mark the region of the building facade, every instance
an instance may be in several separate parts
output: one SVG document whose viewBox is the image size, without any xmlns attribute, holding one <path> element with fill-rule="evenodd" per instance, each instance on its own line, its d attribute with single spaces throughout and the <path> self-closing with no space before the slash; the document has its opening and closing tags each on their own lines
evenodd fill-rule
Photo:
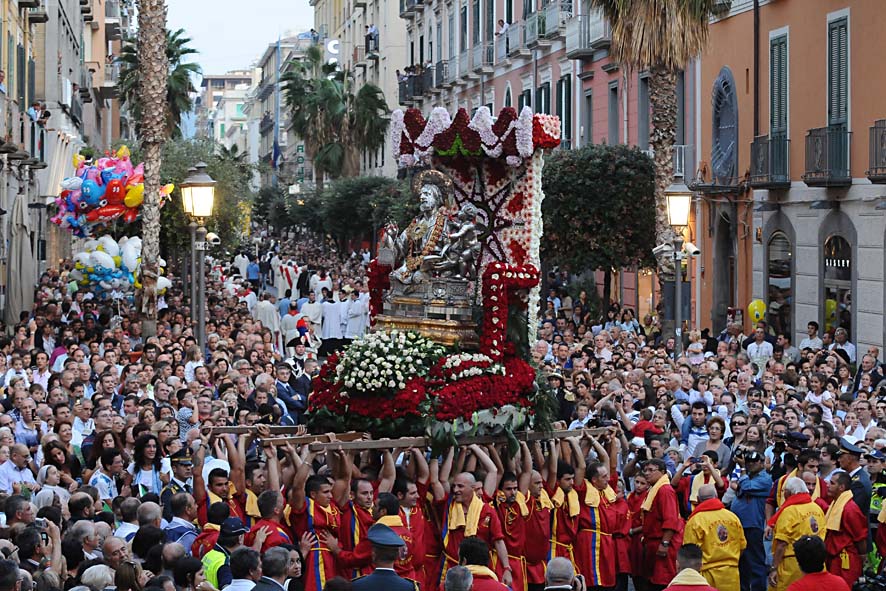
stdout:
<svg viewBox="0 0 886 591">
<path fill-rule="evenodd" d="M 713 282 L 726 278 L 736 305 L 744 307 L 751 298 L 761 298 L 768 306 L 767 318 L 776 329 L 793 335 L 795 344 L 804 337 L 808 321 L 817 321 L 823 330 L 846 329 L 861 355 L 870 346 L 882 347 L 886 342 L 884 241 L 886 237 L 886 201 L 881 184 L 886 182 L 886 109 L 879 95 L 875 61 L 886 49 L 886 41 L 877 33 L 886 20 L 880 3 L 868 0 L 760 1 L 756 15 L 752 2 L 734 2 L 730 14 L 712 26 L 710 47 L 702 57 L 702 85 L 711 89 L 711 100 L 703 100 L 702 121 L 714 122 L 702 132 L 709 147 L 710 185 L 731 184 L 729 191 L 704 195 L 707 206 L 703 222 L 721 260 L 735 260 L 734 267 L 714 269 Z M 724 183 L 728 170 L 738 178 Z"/>
<path fill-rule="evenodd" d="M 364 84 L 373 83 L 383 91 L 390 109 L 397 108 L 398 84 L 396 73 L 404 70 L 408 62 L 407 58 L 406 29 L 399 17 L 403 3 L 398 0 L 311 0 L 315 13 L 315 27 L 326 45 L 329 59 L 334 59 L 353 76 L 355 95 Z M 386 176 L 397 176 L 397 166 L 390 154 L 389 138 L 385 138 L 385 146 L 371 153 L 363 153 L 361 160 L 361 173 L 365 175 Z"/>
<path fill-rule="evenodd" d="M 211 137 L 221 142 L 227 133 L 228 124 L 223 133 L 218 124 L 223 121 L 217 121 L 216 114 L 218 103 L 224 97 L 230 93 L 238 94 L 244 89 L 249 89 L 255 83 L 253 70 L 233 70 L 224 74 L 216 75 L 203 75 L 201 83 L 201 91 L 195 103 L 196 121 L 196 137 Z M 242 96 L 245 102 L 245 91 Z M 235 106 L 236 101 L 232 101 Z"/>
</svg>

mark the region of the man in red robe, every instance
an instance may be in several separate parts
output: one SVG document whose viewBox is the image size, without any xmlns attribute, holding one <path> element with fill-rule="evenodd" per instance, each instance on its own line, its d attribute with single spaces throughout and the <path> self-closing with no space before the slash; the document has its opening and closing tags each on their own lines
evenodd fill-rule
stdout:
<svg viewBox="0 0 886 591">
<path fill-rule="evenodd" d="M 290 517 L 292 529 L 297 533 L 310 532 L 315 536 L 310 550 L 305 558 L 306 566 L 306 574 L 304 578 L 305 591 L 323 591 L 328 580 L 338 575 L 335 558 L 323 539 L 326 532 L 335 535 L 339 532 L 341 516 L 340 510 L 333 501 L 332 485 L 326 477 L 318 476 L 306 477 L 310 470 L 310 462 L 304 462 L 299 468 L 294 479 L 294 484 L 290 494 Z"/>
<path fill-rule="evenodd" d="M 593 462 L 587 467 L 586 474 L 590 479 L 577 484 L 575 488 L 582 502 L 579 517 L 579 526 L 575 547 L 575 559 L 578 570 L 584 575 L 589 587 L 614 587 L 616 583 L 616 546 L 613 534 L 617 528 L 613 506 L 618 496 L 610 485 L 608 468 L 600 462 Z"/>
<path fill-rule="evenodd" d="M 566 441 L 572 448 L 572 456 L 575 466 L 558 459 L 558 444 L 554 443 L 550 446 L 549 460 L 556 468 L 548 472 L 547 492 L 554 507 L 551 525 L 551 557 L 562 557 L 567 559 L 576 567 L 574 548 L 579 526 L 579 515 L 581 511 L 581 501 L 579 493 L 575 489 L 577 483 L 584 482 L 585 470 L 584 456 L 577 439 L 567 437 Z"/>
<path fill-rule="evenodd" d="M 540 473 L 532 470 L 527 504 L 530 512 L 526 528 L 528 540 L 532 540 L 533 544 L 527 544 L 524 551 L 527 564 L 527 586 L 544 586 L 546 564 L 551 552 L 551 513 L 554 507 L 548 494 L 544 487 L 544 481 Z"/>
<path fill-rule="evenodd" d="M 343 549 L 352 552 L 366 538 L 366 534 L 374 522 L 372 511 L 374 500 L 374 491 L 372 483 L 364 479 L 355 479 L 350 481 L 350 500 L 340 505 L 342 508 L 341 525 L 337 536 Z M 363 567 L 355 567 L 353 571 L 345 573 L 352 579 L 370 574 L 371 570 L 371 543 L 365 547 L 369 554 L 369 562 Z"/>
<path fill-rule="evenodd" d="M 459 547 L 459 557 L 460 565 L 467 567 L 473 577 L 472 591 L 509 591 L 509 588 L 501 583 L 497 575 L 489 566 L 489 547 L 480 539 L 476 537 L 468 537 L 463 540 Z"/>
<path fill-rule="evenodd" d="M 487 546 L 495 549 L 502 567 L 506 572 L 501 581 L 507 585 L 512 584 L 511 569 L 500 521 L 494 509 L 479 498 L 473 490 L 476 479 L 472 474 L 464 472 L 456 476 L 451 487 L 451 493 L 435 500 L 435 510 L 441 517 L 442 536 L 444 556 L 442 571 L 437 579 L 441 588 L 448 568 L 458 565 L 458 547 L 465 538 L 475 536 L 486 542 Z"/>
<path fill-rule="evenodd" d="M 659 459 L 652 459 L 647 462 L 642 471 L 650 486 L 647 496 L 641 507 L 644 513 L 643 528 L 644 563 L 646 568 L 644 576 L 649 582 L 651 589 L 659 589 L 669 584 L 676 574 L 676 556 L 682 541 L 683 522 L 679 512 L 676 493 L 670 485 L 664 461 Z"/>
<path fill-rule="evenodd" d="M 824 542 L 817 536 L 802 536 L 793 545 L 793 550 L 803 576 L 789 585 L 786 591 L 851 591 L 843 578 L 832 574 L 825 570 L 827 555 Z"/>
<path fill-rule="evenodd" d="M 830 573 L 842 577 L 850 588 L 862 574 L 868 531 L 868 522 L 865 515 L 853 500 L 851 488 L 852 482 L 851 477 L 845 471 L 832 475 L 828 490 L 831 503 L 825 517 L 826 528 L 825 543 L 827 555 L 827 568 Z"/>
<path fill-rule="evenodd" d="M 411 537 L 414 550 L 411 563 L 415 572 L 415 578 L 422 590 L 429 591 L 426 585 L 425 567 L 426 563 L 426 541 L 434 537 L 433 524 L 426 516 L 423 507 L 428 492 L 429 468 L 426 458 L 419 448 L 412 448 L 410 452 L 410 459 L 416 470 L 414 482 L 404 477 L 398 477 L 393 484 L 392 493 L 396 495 L 400 504 L 400 516 Z"/>
<path fill-rule="evenodd" d="M 256 534 L 264 528 L 268 534 L 261 546 L 260 552 L 264 553 L 270 548 L 284 544 L 293 545 L 293 538 L 289 528 L 282 523 L 285 504 L 283 495 L 276 491 L 271 490 L 261 493 L 258 498 L 258 507 L 262 518 L 254 524 L 245 538 L 245 545 L 252 547 L 256 539 Z"/>
<path fill-rule="evenodd" d="M 405 544 L 405 549 L 394 563 L 394 570 L 398 576 L 415 581 L 415 572 L 413 564 L 415 549 L 410 530 L 406 528 L 399 514 L 399 504 L 397 499 L 393 494 L 382 492 L 378 497 L 373 506 L 372 516 L 375 523 L 387 526 L 402 539 Z M 343 549 L 336 538 L 330 532 L 323 532 L 322 537 L 325 544 L 336 557 L 338 567 L 340 572 L 349 572 L 358 571 L 364 573 L 360 576 L 370 575 L 373 571 L 372 552 L 372 543 L 365 535 L 351 551 Z"/>
<path fill-rule="evenodd" d="M 513 583 L 512 587 L 513 591 L 527 591 L 527 583 L 526 560 L 524 554 L 527 538 L 527 525 L 529 518 L 529 507 L 523 494 L 518 488 L 518 478 L 513 472 L 506 472 L 502 478 L 496 497 L 494 506 L 502 526 L 505 544 L 512 569 Z M 498 575 L 504 575 L 503 569 L 498 569 Z M 475 590 L 476 588 L 476 574 L 475 576 Z"/>
</svg>

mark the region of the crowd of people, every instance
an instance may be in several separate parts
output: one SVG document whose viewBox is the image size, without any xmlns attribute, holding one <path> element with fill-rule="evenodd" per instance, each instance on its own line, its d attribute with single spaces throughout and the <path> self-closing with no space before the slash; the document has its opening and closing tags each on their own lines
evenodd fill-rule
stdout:
<svg viewBox="0 0 886 591">
<path fill-rule="evenodd" d="M 269 425 L 303 426 L 313 378 L 326 356 L 368 331 L 366 251 L 340 256 L 331 244 L 264 239 L 254 251 L 210 264 L 205 350 L 193 338 L 187 282 L 178 281 L 161 299 L 156 336 L 144 337 L 142 321 L 127 301 L 99 302 L 69 277 L 70 266 L 44 273 L 32 308 L 0 343 L 0 521 L 0 591 L 161 591 L 276 591 L 375 590 L 481 591 L 602 588 L 647 591 L 710 587 L 722 591 L 803 590 L 823 583 L 834 589 L 850 588 L 886 554 L 886 512 L 886 386 L 878 350 L 856 351 L 845 329 L 808 324 L 808 336 L 798 346 L 760 321 L 747 336 L 734 322 L 719 334 L 690 332 L 681 354 L 650 315 L 640 320 L 630 307 L 599 306 L 584 292 L 573 292 L 568 274 L 549 274 L 532 357 L 549 382 L 559 428 L 573 431 L 569 437 L 523 441 L 513 456 L 505 445 L 469 445 L 438 452 L 416 447 L 371 449 L 331 442 L 319 450 L 271 435 Z M 249 427 L 238 436 L 212 429 L 223 426 Z"/>
</svg>

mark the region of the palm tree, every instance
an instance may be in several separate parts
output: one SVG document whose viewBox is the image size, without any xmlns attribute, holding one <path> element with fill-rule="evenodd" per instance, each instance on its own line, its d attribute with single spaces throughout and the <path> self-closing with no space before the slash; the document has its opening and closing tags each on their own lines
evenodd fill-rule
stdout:
<svg viewBox="0 0 886 591">
<path fill-rule="evenodd" d="M 166 124 L 169 135 L 174 138 L 181 137 L 180 121 L 182 115 L 191 111 L 193 106 L 191 96 L 196 90 L 193 84 L 193 77 L 202 71 L 197 63 L 185 63 L 181 60 L 186 56 L 196 54 L 196 50 L 187 45 L 192 41 L 185 34 L 183 28 L 176 31 L 166 31 L 166 57 L 169 69 L 168 74 L 166 99 L 169 106 Z M 129 106 L 139 131 L 141 122 L 142 105 L 138 91 L 139 79 L 139 56 L 137 43 L 130 42 L 125 44 L 117 61 L 122 65 L 118 85 L 121 101 Z"/>
<path fill-rule="evenodd" d="M 307 51 L 303 61 L 294 62 L 281 79 L 285 89 L 287 106 L 290 110 L 293 128 L 298 136 L 304 140 L 307 156 L 312 159 L 318 191 L 322 189 L 324 174 L 333 178 L 358 176 L 360 170 L 360 153 L 365 150 L 374 151 L 384 146 L 389 110 L 381 89 L 373 84 L 364 84 L 355 94 L 353 90 L 353 78 L 350 72 L 323 63 L 323 55 L 318 46 L 312 46 Z"/>
<path fill-rule="evenodd" d="M 649 71 L 652 124 L 650 143 L 653 150 L 656 172 L 656 236 L 659 244 L 672 241 L 674 234 L 668 223 L 665 192 L 673 177 L 672 151 L 676 136 L 677 103 L 676 98 L 676 75 L 691 59 L 699 54 L 707 43 L 709 21 L 717 5 L 716 0 L 591 0 L 592 5 L 601 9 L 611 26 L 611 55 L 613 60 L 627 68 Z M 674 273 L 673 262 L 670 257 L 659 257 L 659 278 L 663 280 Z"/>
<path fill-rule="evenodd" d="M 142 291 L 140 309 L 144 322 L 143 330 L 146 337 L 156 335 L 157 305 L 156 287 L 159 269 L 161 161 L 161 150 L 169 135 L 170 110 L 176 107 L 168 102 L 169 63 L 167 57 L 166 8 L 164 0 L 138 0 L 137 103 L 142 108 L 136 117 L 140 122 L 139 133 L 144 160 L 144 202 L 142 207 L 143 225 L 143 244 L 141 270 Z"/>
</svg>

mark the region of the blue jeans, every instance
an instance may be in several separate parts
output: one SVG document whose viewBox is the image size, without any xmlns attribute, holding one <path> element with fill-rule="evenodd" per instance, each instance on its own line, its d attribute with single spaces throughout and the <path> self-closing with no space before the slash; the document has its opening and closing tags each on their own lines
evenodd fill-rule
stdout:
<svg viewBox="0 0 886 591">
<path fill-rule="evenodd" d="M 741 591 L 764 591 L 768 588 L 766 558 L 763 540 L 763 530 L 759 528 L 744 528 L 747 544 L 746 548 L 742 554 L 739 563 L 741 587 Z"/>
</svg>

